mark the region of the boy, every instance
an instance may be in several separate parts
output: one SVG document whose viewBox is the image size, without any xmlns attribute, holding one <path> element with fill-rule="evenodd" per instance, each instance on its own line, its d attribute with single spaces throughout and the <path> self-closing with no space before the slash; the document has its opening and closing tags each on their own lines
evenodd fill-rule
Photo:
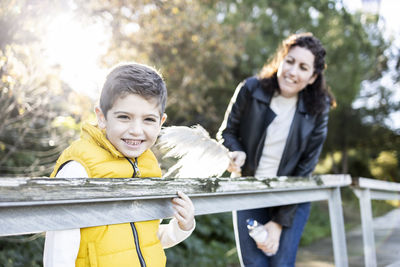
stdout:
<svg viewBox="0 0 400 267">
<path fill-rule="evenodd" d="M 102 89 L 100 100 L 100 106 L 95 109 L 98 122 L 97 126 L 87 124 L 83 125 L 80 139 L 72 143 L 62 154 L 58 160 L 51 177 L 71 178 L 76 177 L 111 178 L 148 177 L 161 177 L 161 172 L 156 158 L 149 148 L 154 144 L 166 117 L 164 113 L 167 95 L 165 83 L 157 72 L 148 66 L 133 63 L 118 66 L 110 72 Z M 69 230 L 47 232 L 46 236 L 43 260 L 45 267 L 76 266 L 165 266 L 166 258 L 163 249 L 175 245 L 188 237 L 195 228 L 193 203 L 183 192 L 178 192 L 178 197 L 172 200 L 173 206 L 176 211 L 174 218 L 166 225 L 159 225 L 159 220 L 93 227 Z"/>
</svg>

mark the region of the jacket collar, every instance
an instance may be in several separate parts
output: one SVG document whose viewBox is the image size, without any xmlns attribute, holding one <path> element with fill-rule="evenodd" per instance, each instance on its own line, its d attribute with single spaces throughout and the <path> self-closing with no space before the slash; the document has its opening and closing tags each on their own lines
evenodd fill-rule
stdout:
<svg viewBox="0 0 400 267">
<path fill-rule="evenodd" d="M 254 98 L 269 105 L 271 101 L 272 95 L 267 93 L 260 85 L 258 88 L 258 90 L 255 90 L 252 95 L 253 97 Z"/>
<path fill-rule="evenodd" d="M 99 146 L 106 150 L 112 155 L 117 158 L 124 157 L 124 155 L 116 149 L 108 139 L 107 139 L 105 131 L 100 129 L 97 125 L 94 125 L 89 123 L 85 123 L 82 125 L 81 138 L 83 139 L 90 140 L 88 141 L 94 142 Z"/>
<path fill-rule="evenodd" d="M 268 93 L 264 90 L 263 89 L 260 84 L 257 88 L 252 94 L 253 98 L 254 98 L 269 105 L 271 101 L 272 97 L 272 95 Z M 300 93 L 299 91 L 298 104 L 298 111 L 301 113 L 307 113 L 307 110 L 304 101 L 304 93 L 302 90 Z"/>
</svg>

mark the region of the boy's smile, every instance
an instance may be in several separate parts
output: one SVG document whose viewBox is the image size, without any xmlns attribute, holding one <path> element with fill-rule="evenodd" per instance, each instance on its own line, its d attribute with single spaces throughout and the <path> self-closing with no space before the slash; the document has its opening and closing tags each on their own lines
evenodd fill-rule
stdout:
<svg viewBox="0 0 400 267">
<path fill-rule="evenodd" d="M 139 95 L 135 94 L 127 94 L 129 95 L 117 99 L 112 107 L 105 116 L 99 108 L 96 108 L 96 113 L 99 127 L 106 130 L 107 139 L 113 144 L 115 148 L 125 156 L 130 158 L 134 158 L 139 156 L 154 144 L 160 131 L 162 125 L 166 118 L 165 113 L 161 118 L 158 102 L 154 99 L 146 99 Z"/>
</svg>

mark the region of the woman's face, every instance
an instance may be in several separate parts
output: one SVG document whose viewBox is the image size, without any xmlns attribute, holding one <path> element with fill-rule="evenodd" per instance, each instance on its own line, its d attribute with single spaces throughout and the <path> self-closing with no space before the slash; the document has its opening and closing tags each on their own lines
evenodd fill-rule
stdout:
<svg viewBox="0 0 400 267">
<path fill-rule="evenodd" d="M 279 66 L 277 73 L 278 82 L 282 96 L 289 98 L 295 96 L 309 84 L 312 84 L 315 80 L 317 76 L 316 73 L 314 76 L 314 61 L 315 57 L 310 50 L 306 48 L 295 46 L 289 50 L 288 54 L 283 59 Z"/>
</svg>

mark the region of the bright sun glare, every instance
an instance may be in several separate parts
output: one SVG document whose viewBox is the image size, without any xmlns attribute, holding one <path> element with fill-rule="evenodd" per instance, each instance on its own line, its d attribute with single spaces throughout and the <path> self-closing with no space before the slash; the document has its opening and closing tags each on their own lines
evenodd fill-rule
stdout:
<svg viewBox="0 0 400 267">
<path fill-rule="evenodd" d="M 49 24 L 44 43 L 46 58 L 49 64 L 59 65 L 61 78 L 67 83 L 76 91 L 87 95 L 93 98 L 97 97 L 99 90 L 105 74 L 105 70 L 100 68 L 99 63 L 99 57 L 106 52 L 108 43 L 109 35 L 102 24 L 98 23 L 97 24 L 85 25 L 78 21 L 74 20 L 71 14 L 64 14 L 57 17 Z"/>
</svg>

